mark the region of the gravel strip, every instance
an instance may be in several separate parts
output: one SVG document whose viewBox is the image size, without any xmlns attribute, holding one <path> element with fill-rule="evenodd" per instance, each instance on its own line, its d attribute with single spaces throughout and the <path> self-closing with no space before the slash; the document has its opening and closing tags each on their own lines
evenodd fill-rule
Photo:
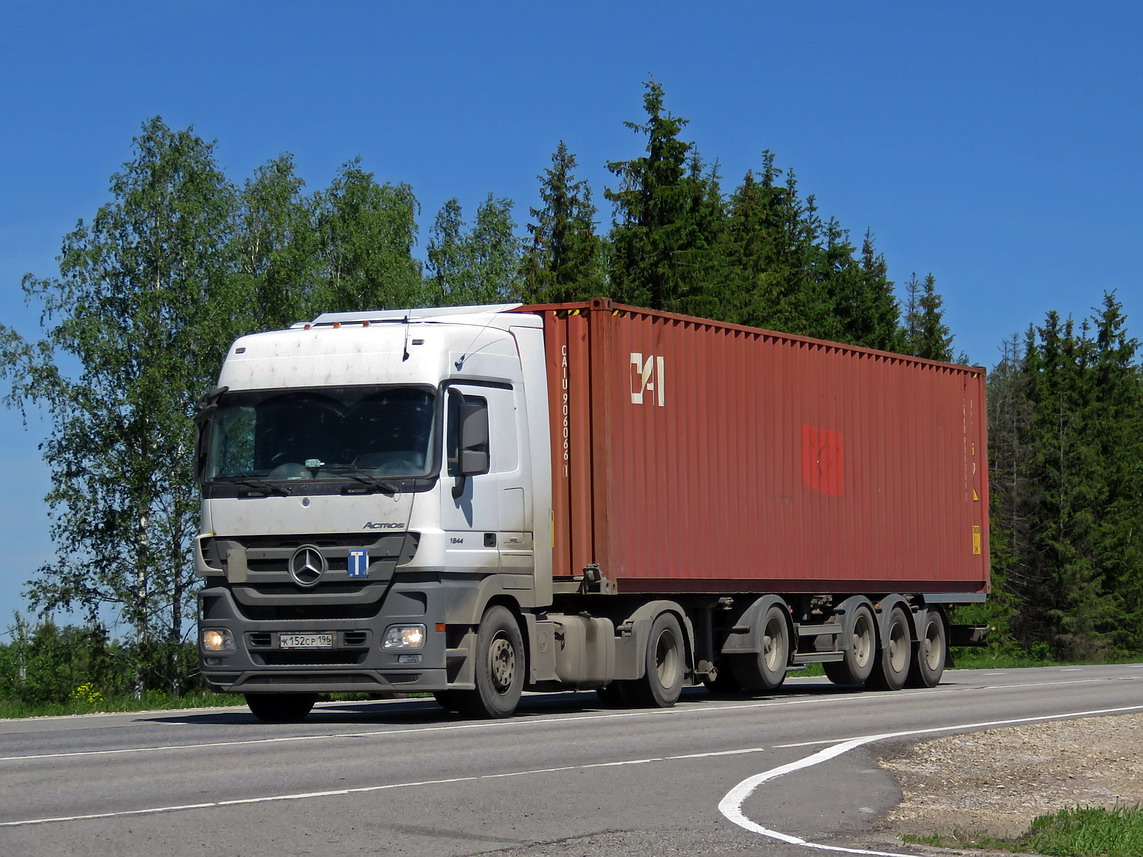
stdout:
<svg viewBox="0 0 1143 857">
<path fill-rule="evenodd" d="M 1020 836 L 1036 816 L 1075 806 L 1143 805 L 1143 712 L 1013 726 L 942 738 L 902 748 L 902 753 L 881 759 L 879 765 L 897 776 L 904 798 L 878 825 L 878 831 L 896 836 L 903 834 L 951 836 L 957 830 L 1009 838 Z"/>
</svg>

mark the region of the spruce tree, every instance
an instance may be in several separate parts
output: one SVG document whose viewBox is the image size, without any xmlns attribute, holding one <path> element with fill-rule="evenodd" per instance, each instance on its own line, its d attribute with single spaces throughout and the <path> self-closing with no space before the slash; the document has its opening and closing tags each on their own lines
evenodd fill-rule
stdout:
<svg viewBox="0 0 1143 857">
<path fill-rule="evenodd" d="M 932 273 L 927 274 L 923 281 L 918 281 L 915 272 L 906 285 L 907 293 L 907 305 L 905 323 L 906 350 L 914 356 L 946 362 L 953 359 L 953 337 L 949 328 L 944 324 L 942 307 L 943 301 L 935 286 L 935 278 Z"/>
<path fill-rule="evenodd" d="M 687 122 L 665 111 L 662 85 L 649 81 L 644 98 L 646 124 L 624 123 L 631 129 L 647 138 L 644 156 L 630 160 L 610 162 L 607 168 L 620 178 L 619 188 L 604 194 L 616 206 L 610 240 L 610 278 L 613 295 L 621 301 L 658 309 L 684 312 L 703 303 L 704 278 L 709 272 L 707 255 L 713 253 L 716 241 L 708 215 L 711 195 L 705 183 L 713 179 L 705 174 L 693 145 L 679 138 Z"/>
<path fill-rule="evenodd" d="M 532 240 L 524 255 L 521 267 L 521 298 L 528 303 L 547 303 L 583 300 L 604 294 L 602 242 L 595 232 L 596 212 L 587 183 L 575 179 L 576 158 L 561 140 L 548 168 L 542 176 L 540 192 L 542 207 L 529 209 L 533 222 L 527 225 Z"/>
<path fill-rule="evenodd" d="M 863 240 L 860 256 L 857 292 L 857 298 L 844 325 L 848 340 L 859 345 L 887 351 L 901 351 L 906 347 L 900 321 L 900 309 L 893 291 L 893 282 L 889 279 L 887 263 L 883 255 L 877 252 L 874 244 L 872 232 L 867 230 Z"/>
</svg>

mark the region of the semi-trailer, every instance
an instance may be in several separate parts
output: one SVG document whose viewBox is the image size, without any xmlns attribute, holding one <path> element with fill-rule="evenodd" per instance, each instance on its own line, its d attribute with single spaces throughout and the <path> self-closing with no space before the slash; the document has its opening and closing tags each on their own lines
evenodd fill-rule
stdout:
<svg viewBox="0 0 1143 857">
<path fill-rule="evenodd" d="M 203 526 L 196 542 L 202 675 L 214 690 L 243 693 L 255 716 L 272 722 L 305 718 L 319 693 L 431 692 L 448 709 L 488 718 L 512 715 L 524 690 L 593 689 L 610 705 L 671 707 L 685 685 L 705 684 L 717 693 L 767 693 L 779 688 L 788 672 L 819 662 L 833 683 L 893 689 L 939 683 L 953 643 L 971 632 L 949 621 L 953 605 L 983 600 L 990 587 L 984 370 L 596 300 L 567 305 L 456 307 L 325 314 L 287 329 L 241 337 L 229 348 L 216 388 L 204 398 L 197 420 Z"/>
</svg>

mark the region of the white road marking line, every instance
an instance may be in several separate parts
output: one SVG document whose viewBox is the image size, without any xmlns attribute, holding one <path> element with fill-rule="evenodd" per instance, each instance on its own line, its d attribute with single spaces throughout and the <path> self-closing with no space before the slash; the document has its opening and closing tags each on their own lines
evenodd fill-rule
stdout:
<svg viewBox="0 0 1143 857">
<path fill-rule="evenodd" d="M 742 810 L 742 805 L 760 785 L 784 775 L 818 765 L 866 744 L 884 740 L 945 732 L 963 731 L 1052 720 L 1114 714 L 1143 710 L 1143 705 L 1002 720 L 896 732 L 854 738 L 799 760 L 761 773 L 742 781 L 727 793 L 718 805 L 719 811 L 730 821 L 746 830 L 779 841 L 812 849 L 858 855 L 873 855 L 877 857 L 915 857 L 906 854 L 827 845 L 808 841 L 802 838 L 764 827 L 748 818 Z"/>
<path fill-rule="evenodd" d="M 734 750 L 626 760 L 489 774 L 484 775 L 386 784 L 311 792 L 262 796 L 247 798 L 107 812 L 0 822 L 0 828 L 160 814 L 181 811 L 217 808 L 263 803 L 335 797 L 430 785 L 442 785 L 601 768 L 629 766 L 681 760 L 691 760 L 763 752 L 764 748 L 743 748 Z"/>
</svg>

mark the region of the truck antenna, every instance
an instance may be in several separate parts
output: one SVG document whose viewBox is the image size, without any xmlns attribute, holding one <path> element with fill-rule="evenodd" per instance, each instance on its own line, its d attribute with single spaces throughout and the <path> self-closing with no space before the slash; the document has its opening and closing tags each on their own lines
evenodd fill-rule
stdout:
<svg viewBox="0 0 1143 857">
<path fill-rule="evenodd" d="M 483 326 L 479 329 L 466 349 L 458 358 L 454 364 L 456 369 L 460 371 L 463 367 L 464 362 L 473 354 L 480 350 L 474 348 L 477 342 L 484 332 L 489 329 L 495 317 L 495 314 L 489 314 Z"/>
</svg>

